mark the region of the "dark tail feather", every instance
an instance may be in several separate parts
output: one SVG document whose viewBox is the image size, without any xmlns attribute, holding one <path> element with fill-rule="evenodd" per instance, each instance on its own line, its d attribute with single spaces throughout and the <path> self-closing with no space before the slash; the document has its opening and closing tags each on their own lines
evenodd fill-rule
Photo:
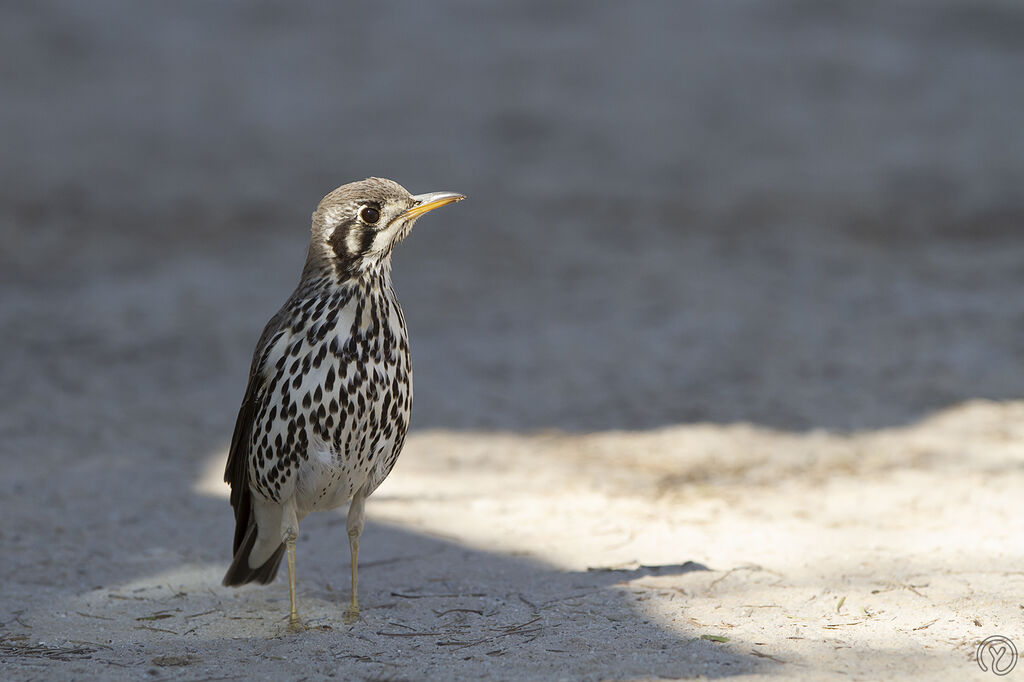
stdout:
<svg viewBox="0 0 1024 682">
<path fill-rule="evenodd" d="M 271 557 L 259 567 L 255 569 L 249 567 L 248 558 L 257 538 L 257 528 L 255 523 L 249 523 L 244 536 L 236 547 L 233 560 L 224 577 L 222 583 L 226 586 L 240 586 L 252 582 L 267 584 L 273 581 L 279 568 L 285 549 L 284 542 L 280 545 Z"/>
<path fill-rule="evenodd" d="M 228 461 L 225 473 L 225 481 L 231 485 L 230 501 L 234 511 L 236 525 L 233 542 L 233 560 L 222 581 L 224 586 L 239 586 L 252 582 L 268 585 L 275 577 L 285 550 L 283 542 L 260 567 L 253 569 L 249 567 L 249 557 L 257 538 L 257 528 L 253 512 L 251 493 L 248 482 L 247 464 L 243 455 L 233 447 L 235 443 L 245 442 L 247 435 L 239 436 L 239 426 L 236 424 L 236 432 L 232 439 L 233 445 Z M 250 401 L 245 400 L 239 418 L 239 423 L 243 423 L 246 412 L 250 407 Z"/>
</svg>

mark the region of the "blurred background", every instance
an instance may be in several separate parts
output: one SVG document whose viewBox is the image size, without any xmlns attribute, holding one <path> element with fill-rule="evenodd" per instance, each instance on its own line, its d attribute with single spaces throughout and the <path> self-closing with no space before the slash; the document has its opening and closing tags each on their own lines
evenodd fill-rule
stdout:
<svg viewBox="0 0 1024 682">
<path fill-rule="evenodd" d="M 17 576 L 0 614 L 17 612 L 118 581 L 163 574 L 167 567 L 202 562 L 194 593 L 205 595 L 226 565 L 231 518 L 218 481 L 256 338 L 299 279 L 313 207 L 337 185 L 374 175 L 392 178 L 414 192 L 458 190 L 470 200 L 425 217 L 394 257 L 395 282 L 410 328 L 417 387 L 409 454 L 371 505 L 370 517 L 474 540 L 486 555 L 483 585 L 528 549 L 578 571 L 628 560 L 727 568 L 761 562 L 814 589 L 859 568 L 830 562 L 867 556 L 886 532 L 876 563 L 922 574 L 1002 560 L 1019 575 L 1019 514 L 993 521 L 1020 486 L 998 472 L 1019 472 L 1019 402 L 1024 383 L 1024 6 L 1018 0 L 591 2 L 572 0 L 407 3 L 217 2 L 134 3 L 93 0 L 0 5 L 0 427 L 3 575 Z M 884 472 L 921 467 L 919 479 L 856 481 L 832 495 L 830 532 L 873 508 L 872 526 L 832 547 L 806 520 L 819 517 L 822 479 L 859 469 L 871 454 Z M 348 558 L 327 515 L 303 527 L 339 551 L 302 555 L 310 591 Z M 416 542 L 379 526 L 366 543 L 369 561 Z M 367 577 L 368 601 L 417 574 L 398 562 L 388 578 Z M 906 637 L 953 637 L 904 612 Z M 1015 612 L 999 578 L 970 588 Z M 575 542 L 600 543 L 607 528 L 626 538 L 612 550 L 587 554 Z M 723 617 L 717 576 L 708 588 L 707 623 Z M 687 494 L 710 482 L 706 499 L 665 502 L 666 490 Z M 548 508 L 534 492 L 542 479 L 558 492 Z M 899 553 L 910 547 L 935 561 L 922 569 Z M 530 590 L 548 575 L 529 573 L 509 590 Z M 471 563 L 448 547 L 453 575 Z M 816 593 L 794 592 L 784 603 L 809 604 Z M 961 544 L 942 554 L 957 522 Z M 640 501 L 616 508 L 603 494 Z M 736 593 L 735 614 L 755 599 Z M 788 539 L 776 522 L 792 511 Z M 949 582 L 949 604 L 966 588 Z M 918 533 L 932 522 L 935 546 Z M 786 494 L 783 479 L 807 489 Z M 866 600 L 883 588 L 865 582 Z"/>
<path fill-rule="evenodd" d="M 1020 377 L 1024 224 L 1024 88 L 1024 13 L 1016 2 L 859 3 L 655 2 L 636 5 L 585 2 L 392 4 L 276 3 L 33 3 L 4 9 L 0 184 L 3 238 L 5 386 L 23 386 L 40 366 L 52 366 L 47 401 L 89 394 L 112 372 L 127 372 L 132 409 L 186 395 L 212 380 L 243 388 L 252 342 L 298 277 L 311 212 L 322 195 L 339 184 L 374 174 L 394 178 L 414 192 L 457 189 L 473 201 L 427 219 L 396 256 L 396 279 L 416 344 L 417 426 L 580 429 L 641 428 L 684 422 L 749 420 L 780 427 L 853 429 L 898 423 L 965 398 L 1018 396 Z M 36 407 L 9 392 L 4 413 Z M 165 375 L 128 366 L 158 356 Z M 94 404 L 99 422 L 110 405 Z"/>
<path fill-rule="evenodd" d="M 312 208 L 336 185 L 373 174 L 394 178 L 414 192 L 457 189 L 472 200 L 426 219 L 395 257 L 396 282 L 411 327 L 417 378 L 416 427 L 584 430 L 651 427 L 698 421 L 749 421 L 785 429 L 857 429 L 899 424 L 970 397 L 1015 398 L 1022 382 L 1024 139 L 1019 130 L 1024 102 L 1024 12 L 1015 1 L 651 3 L 632 5 L 581 2 L 360 4 L 251 2 L 150 4 L 49 2 L 5 6 L 0 23 L 3 155 L 0 167 L 3 374 L 6 427 L 37 432 L 51 410 L 76 411 L 98 431 L 121 409 L 127 422 L 186 400 L 217 434 L 228 432 L 256 336 L 298 279 Z"/>
</svg>

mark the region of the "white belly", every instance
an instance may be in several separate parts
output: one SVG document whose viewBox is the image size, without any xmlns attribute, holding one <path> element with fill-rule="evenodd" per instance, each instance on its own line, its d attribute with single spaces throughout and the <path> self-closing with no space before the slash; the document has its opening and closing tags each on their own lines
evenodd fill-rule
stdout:
<svg viewBox="0 0 1024 682">
<path fill-rule="evenodd" d="M 357 490 L 365 483 L 368 473 L 360 468 L 342 467 L 334 454 L 324 445 L 310 453 L 309 458 L 301 464 L 296 480 L 295 499 L 297 511 L 303 516 L 314 511 L 321 511 L 334 509 L 348 503 Z"/>
</svg>

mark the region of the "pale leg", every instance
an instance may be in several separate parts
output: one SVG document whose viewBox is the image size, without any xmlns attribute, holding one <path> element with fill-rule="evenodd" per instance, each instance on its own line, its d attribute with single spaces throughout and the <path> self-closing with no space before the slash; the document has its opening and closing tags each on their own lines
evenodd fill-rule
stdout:
<svg viewBox="0 0 1024 682">
<path fill-rule="evenodd" d="M 286 541 L 286 549 L 289 587 L 290 605 L 290 609 L 289 626 L 294 629 L 301 629 L 301 623 L 298 612 L 295 591 L 295 549 L 296 543 L 294 539 L 290 539 Z"/>
<path fill-rule="evenodd" d="M 350 625 L 359 619 L 358 590 L 358 552 L 359 538 L 363 529 L 364 519 L 364 509 L 365 497 L 361 488 L 356 493 L 351 501 L 347 517 L 347 531 L 349 539 L 351 560 L 351 591 L 350 604 L 345 616 L 345 622 Z"/>
<path fill-rule="evenodd" d="M 293 630 L 305 630 L 304 626 L 300 621 L 295 590 L 295 550 L 298 533 L 298 522 L 293 498 L 283 505 L 283 518 L 284 526 L 282 534 L 286 549 L 286 553 L 288 572 L 290 605 L 289 628 Z"/>
</svg>

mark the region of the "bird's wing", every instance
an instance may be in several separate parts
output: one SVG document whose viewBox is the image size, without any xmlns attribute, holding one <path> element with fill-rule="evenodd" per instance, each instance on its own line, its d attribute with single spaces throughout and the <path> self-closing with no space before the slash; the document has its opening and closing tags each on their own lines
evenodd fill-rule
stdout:
<svg viewBox="0 0 1024 682">
<path fill-rule="evenodd" d="M 237 416 L 225 469 L 224 479 L 231 487 L 230 502 L 234 510 L 236 522 L 234 545 L 236 551 L 242 543 L 250 521 L 251 507 L 249 480 L 249 453 L 253 424 L 257 414 L 260 394 L 267 380 L 265 369 L 271 358 L 267 357 L 282 332 L 284 315 L 279 311 L 268 323 L 264 329 L 255 350 L 246 391 Z"/>
</svg>

